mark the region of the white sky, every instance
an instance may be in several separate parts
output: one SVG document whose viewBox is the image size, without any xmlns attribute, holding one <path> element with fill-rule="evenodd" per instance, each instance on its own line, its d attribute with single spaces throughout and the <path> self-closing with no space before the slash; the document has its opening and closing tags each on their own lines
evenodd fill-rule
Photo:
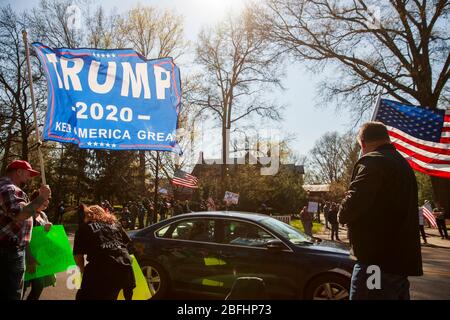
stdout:
<svg viewBox="0 0 450 320">
<path fill-rule="evenodd" d="M 315 108 L 317 91 L 316 84 L 322 79 L 327 77 L 326 73 L 319 76 L 312 75 L 306 71 L 304 67 L 298 64 L 289 66 L 287 76 L 282 82 L 287 91 L 275 93 L 274 97 L 287 106 L 284 112 L 284 119 L 281 126 L 286 134 L 290 133 L 295 135 L 297 140 L 290 144 L 297 154 L 306 155 L 313 146 L 316 140 L 328 131 L 334 131 L 345 132 L 351 123 L 349 115 L 335 113 L 334 106 Z M 116 8 L 119 13 L 127 10 L 138 4 L 166 8 L 174 8 L 177 13 L 183 15 L 185 20 L 185 35 L 188 40 L 195 42 L 198 33 L 202 26 L 213 25 L 229 10 L 238 12 L 244 5 L 245 0 L 143 0 L 139 1 L 127 0 L 96 1 L 94 5 L 99 3 L 108 10 Z M 38 4 L 40 0 L 0 0 L 0 5 L 10 4 L 15 10 L 20 11 L 26 10 Z M 181 69 L 182 75 L 186 73 Z"/>
</svg>

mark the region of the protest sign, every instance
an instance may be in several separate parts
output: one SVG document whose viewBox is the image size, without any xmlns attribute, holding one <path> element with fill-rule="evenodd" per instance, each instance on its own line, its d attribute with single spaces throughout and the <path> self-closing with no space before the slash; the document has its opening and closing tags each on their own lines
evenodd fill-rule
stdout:
<svg viewBox="0 0 450 320">
<path fill-rule="evenodd" d="M 319 212 L 318 211 L 318 202 L 309 201 L 308 204 L 308 212 L 315 213 Z"/>
<path fill-rule="evenodd" d="M 32 229 L 32 237 L 30 243 L 30 249 L 33 256 L 38 262 L 35 273 L 25 273 L 25 280 L 28 280 L 65 271 L 71 266 L 75 265 L 71 247 L 68 238 L 62 225 L 53 225 L 48 233 L 45 231 L 43 226 L 37 226 Z"/>
<path fill-rule="evenodd" d="M 237 206 L 239 199 L 239 194 L 234 193 L 232 192 L 227 191 L 225 192 L 224 201 L 230 204 L 236 204 Z"/>
</svg>

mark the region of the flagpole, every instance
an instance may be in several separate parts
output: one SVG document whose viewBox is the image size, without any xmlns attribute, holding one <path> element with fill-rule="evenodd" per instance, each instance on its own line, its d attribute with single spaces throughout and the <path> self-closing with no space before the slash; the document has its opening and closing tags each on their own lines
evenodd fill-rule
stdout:
<svg viewBox="0 0 450 320">
<path fill-rule="evenodd" d="M 157 219 L 157 215 L 159 210 L 157 209 L 158 207 L 158 202 L 157 204 L 158 198 L 158 193 L 159 175 L 159 152 L 157 149 L 156 153 L 157 153 L 156 157 L 155 174 L 155 182 L 154 201 L 154 209 L 155 217 L 154 215 L 155 223 L 158 222 Z"/>
<path fill-rule="evenodd" d="M 381 104 L 381 99 L 382 93 L 381 91 L 378 95 L 374 110 L 371 118 L 371 121 L 374 121 L 378 112 L 380 104 Z"/>
<path fill-rule="evenodd" d="M 31 68 L 29 53 L 29 49 L 26 30 L 22 31 L 24 45 L 25 45 L 26 58 L 27 64 L 27 70 L 29 79 L 31 99 L 32 103 L 34 121 L 37 143 L 37 147 L 40 165 L 41 172 L 42 184 L 46 185 L 46 178 L 45 173 L 44 162 L 42 153 L 41 148 L 42 142 L 40 138 L 37 120 L 37 116 L 33 86 L 33 82 Z"/>
<path fill-rule="evenodd" d="M 374 121 L 378 112 L 380 104 L 381 104 L 381 100 L 382 92 L 380 92 L 377 97 L 377 99 L 375 105 L 374 110 L 372 114 L 371 119 L 370 121 Z M 362 148 L 359 153 L 359 157 L 357 158 L 361 158 L 362 154 Z"/>
</svg>

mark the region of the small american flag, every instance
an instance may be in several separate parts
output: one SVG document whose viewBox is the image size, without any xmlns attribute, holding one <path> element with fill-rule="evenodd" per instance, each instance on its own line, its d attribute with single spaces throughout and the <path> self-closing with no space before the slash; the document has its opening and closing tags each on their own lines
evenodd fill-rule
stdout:
<svg viewBox="0 0 450 320">
<path fill-rule="evenodd" d="M 174 176 L 171 180 L 171 183 L 175 185 L 184 187 L 189 188 L 198 188 L 198 178 L 181 170 L 176 170 L 174 174 Z"/>
<path fill-rule="evenodd" d="M 413 169 L 423 172 L 429 175 L 446 178 L 450 178 L 450 110 L 430 109 L 431 108 L 403 104 L 393 101 L 382 98 L 374 121 L 383 122 L 387 127 L 392 143 L 403 157 L 405 157 Z"/>
<path fill-rule="evenodd" d="M 436 220 L 432 212 L 432 209 L 430 204 L 429 203 L 425 203 L 422 207 L 422 210 L 424 218 L 430 223 L 433 228 L 437 228 L 437 225 Z"/>
</svg>

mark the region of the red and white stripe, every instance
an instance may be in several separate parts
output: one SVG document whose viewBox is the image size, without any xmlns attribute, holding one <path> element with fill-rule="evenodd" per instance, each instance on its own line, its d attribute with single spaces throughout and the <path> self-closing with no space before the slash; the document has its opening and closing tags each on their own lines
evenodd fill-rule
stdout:
<svg viewBox="0 0 450 320">
<path fill-rule="evenodd" d="M 447 111 L 445 115 L 445 120 L 444 125 L 445 131 L 443 130 L 440 142 L 433 142 L 416 138 L 394 127 L 387 126 L 392 143 L 403 157 L 407 160 L 413 169 L 423 172 L 429 175 L 446 178 L 450 178 L 450 111 Z"/>
<path fill-rule="evenodd" d="M 432 213 L 431 208 L 432 207 L 428 204 L 424 204 L 426 205 L 422 206 L 422 210 L 424 218 L 430 223 L 433 228 L 437 228 L 437 225 L 436 220 Z"/>
<path fill-rule="evenodd" d="M 444 117 L 444 122 L 441 137 L 440 142 L 445 143 L 450 143 L 450 110 L 446 110 Z"/>
<path fill-rule="evenodd" d="M 182 178 L 176 177 L 172 178 L 171 181 L 172 184 L 184 187 L 191 188 L 198 188 L 198 180 L 196 177 L 189 174 L 185 174 L 186 178 Z"/>
</svg>

